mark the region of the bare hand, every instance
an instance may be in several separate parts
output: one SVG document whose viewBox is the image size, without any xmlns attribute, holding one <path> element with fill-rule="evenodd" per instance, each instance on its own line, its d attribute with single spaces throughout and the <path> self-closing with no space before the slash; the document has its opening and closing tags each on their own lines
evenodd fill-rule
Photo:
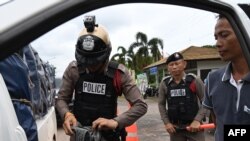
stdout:
<svg viewBox="0 0 250 141">
<path fill-rule="evenodd" d="M 200 131 L 200 127 L 201 123 L 199 121 L 195 120 L 190 124 L 190 125 L 188 129 L 188 131 L 192 132 L 196 132 Z"/>
<path fill-rule="evenodd" d="M 113 130 L 117 128 L 118 124 L 118 122 L 112 119 L 100 118 L 99 118 L 92 123 L 92 128 L 95 129 L 102 130 L 106 130 L 110 129 Z"/>
<path fill-rule="evenodd" d="M 176 132 L 176 131 L 173 124 L 171 123 L 167 123 L 165 126 L 166 131 L 170 134 L 172 134 Z"/>
<path fill-rule="evenodd" d="M 77 121 L 75 117 L 72 113 L 68 113 L 71 115 L 65 115 L 65 119 L 63 125 L 64 130 L 66 134 L 71 136 L 71 135 L 75 134 L 74 133 L 71 128 L 72 126 L 76 126 L 77 125 Z"/>
</svg>

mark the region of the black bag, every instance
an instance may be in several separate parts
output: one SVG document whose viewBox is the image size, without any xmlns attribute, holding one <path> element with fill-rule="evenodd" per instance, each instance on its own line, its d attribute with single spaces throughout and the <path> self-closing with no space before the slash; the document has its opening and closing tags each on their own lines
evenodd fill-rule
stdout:
<svg viewBox="0 0 250 141">
<path fill-rule="evenodd" d="M 77 127 L 72 127 L 72 129 L 75 133 L 75 141 L 126 141 L 127 132 L 126 132 L 125 128 L 121 128 L 123 129 L 118 131 L 109 130 L 105 131 L 93 130 L 91 126 L 81 126 L 79 122 Z"/>
<path fill-rule="evenodd" d="M 72 127 L 72 129 L 75 133 L 75 141 L 108 141 L 104 139 L 99 131 L 95 130 L 94 130 L 89 126 L 86 126 L 82 127 Z"/>
</svg>

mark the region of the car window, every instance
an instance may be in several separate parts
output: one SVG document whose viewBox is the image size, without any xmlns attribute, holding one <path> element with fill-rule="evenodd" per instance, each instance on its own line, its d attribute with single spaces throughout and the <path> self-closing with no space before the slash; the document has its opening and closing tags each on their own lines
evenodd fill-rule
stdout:
<svg viewBox="0 0 250 141">
<path fill-rule="evenodd" d="M 116 54 L 119 55 L 118 47 L 124 47 L 126 50 L 136 40 L 135 36 L 139 31 L 148 36 L 148 40 L 154 38 L 158 38 L 163 41 L 163 45 L 158 48 L 162 58 L 163 58 L 175 51 L 182 51 L 192 46 L 202 47 L 203 46 L 213 46 L 215 42 L 214 40 L 213 33 L 217 13 L 197 9 L 178 6 L 163 4 L 148 4 L 139 3 L 135 4 L 124 4 L 105 7 L 92 11 L 73 19 L 42 36 L 38 39 L 32 42 L 32 46 L 37 49 L 39 53 L 45 61 L 49 61 L 57 67 L 56 73 L 57 77 L 61 77 L 67 64 L 70 60 L 74 60 L 74 51 L 77 38 L 80 31 L 83 27 L 83 21 L 84 15 L 96 15 L 97 23 L 106 26 L 109 32 L 112 44 L 112 50 L 111 57 Z M 11 7 L 12 0 L 1 6 L 2 14 L 7 7 Z M 55 1 L 53 2 L 44 4 L 38 7 L 38 11 L 45 7 L 52 5 L 59 1 Z M 154 62 L 158 63 L 159 59 L 143 64 L 140 68 L 147 67 Z M 29 12 L 33 14 L 37 12 L 33 11 Z M 136 24 L 136 22 L 140 22 L 140 24 Z M 30 9 L 36 9 L 35 7 Z M 196 64 L 192 65 L 196 67 Z M 65 62 L 59 61 L 64 60 Z M 4 24 L 2 24 L 3 28 Z"/>
</svg>

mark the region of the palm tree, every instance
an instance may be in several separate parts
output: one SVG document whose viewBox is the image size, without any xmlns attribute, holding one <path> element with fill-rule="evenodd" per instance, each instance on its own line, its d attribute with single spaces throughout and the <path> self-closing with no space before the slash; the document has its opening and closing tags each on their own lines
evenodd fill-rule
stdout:
<svg viewBox="0 0 250 141">
<path fill-rule="evenodd" d="M 120 49 L 121 51 L 121 53 L 117 53 L 112 56 L 111 59 L 112 60 L 114 60 L 118 62 L 127 66 L 126 59 L 127 50 L 122 46 L 120 46 L 117 48 L 117 52 L 119 52 Z M 119 59 L 116 59 L 117 58 Z"/>
<path fill-rule="evenodd" d="M 133 44 L 137 43 L 135 48 L 137 47 L 139 48 L 136 54 L 138 56 L 136 62 L 137 60 L 138 69 L 141 70 L 146 66 L 150 64 L 154 61 L 157 61 L 161 59 L 162 57 L 162 55 L 159 50 L 158 46 L 160 46 L 161 50 L 163 50 L 163 41 L 161 39 L 157 38 L 153 38 L 148 41 L 147 35 L 141 32 L 137 32 L 136 35 L 136 42 Z M 148 51 L 150 50 L 151 52 Z M 153 60 L 152 58 L 153 56 Z"/>
<path fill-rule="evenodd" d="M 163 57 L 163 43 L 162 39 L 157 38 L 153 38 L 148 42 L 148 46 L 149 46 L 153 57 L 153 61 L 155 62 L 159 60 Z M 162 52 L 162 54 L 160 51 L 158 46 L 160 46 L 160 48 Z"/>
<path fill-rule="evenodd" d="M 136 47 L 139 47 L 139 50 L 136 52 L 140 53 L 137 55 L 143 55 L 145 57 L 149 56 L 148 48 L 148 44 L 147 35 L 141 32 L 137 32 L 139 33 L 136 33 L 136 43 L 139 45 Z"/>
<path fill-rule="evenodd" d="M 135 53 L 134 54 L 134 50 L 138 45 L 138 43 L 134 42 L 136 43 L 132 43 L 129 47 L 128 52 L 127 50 L 127 54 L 128 60 L 127 58 L 128 63 L 128 67 L 129 67 L 134 70 L 135 70 L 136 73 L 138 69 L 137 66 L 137 60 L 136 62 L 137 58 L 136 60 L 137 57 Z"/>
<path fill-rule="evenodd" d="M 146 66 L 150 64 L 154 61 L 157 61 L 161 59 L 162 57 L 162 55 L 159 49 L 163 50 L 163 42 L 161 39 L 157 38 L 152 38 L 152 39 L 148 41 L 147 36 L 147 35 L 141 32 L 137 32 L 135 38 L 136 36 L 136 41 L 131 44 L 127 51 L 124 47 L 120 46 L 118 47 L 117 51 L 121 50 L 121 53 L 118 53 L 112 56 L 111 60 L 115 60 L 126 65 L 129 68 L 135 70 L 136 73 L 140 72 Z"/>
</svg>

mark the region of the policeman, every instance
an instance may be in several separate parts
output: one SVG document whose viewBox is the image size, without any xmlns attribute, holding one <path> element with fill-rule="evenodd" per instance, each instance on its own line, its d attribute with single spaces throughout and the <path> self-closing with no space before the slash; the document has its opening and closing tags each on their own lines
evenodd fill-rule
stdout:
<svg viewBox="0 0 250 141">
<path fill-rule="evenodd" d="M 128 70 L 124 65 L 109 61 L 109 57 L 111 52 L 111 45 L 108 34 L 103 26 L 97 25 L 96 26 L 94 17 L 89 16 L 85 18 L 85 27 L 80 34 L 76 44 L 75 61 L 70 62 L 63 75 L 62 84 L 58 93 L 58 98 L 56 102 L 56 107 L 61 116 L 64 120 L 63 127 L 66 134 L 72 136 L 74 133 L 71 127 L 80 124 L 83 126 L 92 126 L 92 129 L 100 131 L 105 140 L 110 141 L 120 141 L 122 136 L 123 140 L 125 139 L 120 130 L 132 124 L 147 112 L 147 105 L 142 98 L 139 90 L 132 78 Z M 117 97 L 123 94 L 131 106 L 129 110 L 117 116 Z M 71 102 L 74 92 L 75 98 L 72 112 L 67 105 Z"/>
<path fill-rule="evenodd" d="M 204 86 L 203 82 L 197 77 L 193 74 L 186 74 L 184 70 L 186 66 L 186 61 L 184 61 L 182 54 L 178 52 L 176 52 L 169 56 L 166 62 L 167 66 L 170 76 L 165 77 L 162 81 L 159 88 L 159 99 L 158 103 L 159 109 L 160 114 L 163 121 L 166 129 L 170 136 L 171 141 L 204 141 L 205 139 L 203 131 L 200 131 L 199 127 L 204 117 L 207 110 L 200 108 L 202 97 L 203 99 Z M 189 131 L 186 130 L 186 126 L 191 126 Z M 183 128 L 185 130 L 179 130 Z"/>
</svg>

